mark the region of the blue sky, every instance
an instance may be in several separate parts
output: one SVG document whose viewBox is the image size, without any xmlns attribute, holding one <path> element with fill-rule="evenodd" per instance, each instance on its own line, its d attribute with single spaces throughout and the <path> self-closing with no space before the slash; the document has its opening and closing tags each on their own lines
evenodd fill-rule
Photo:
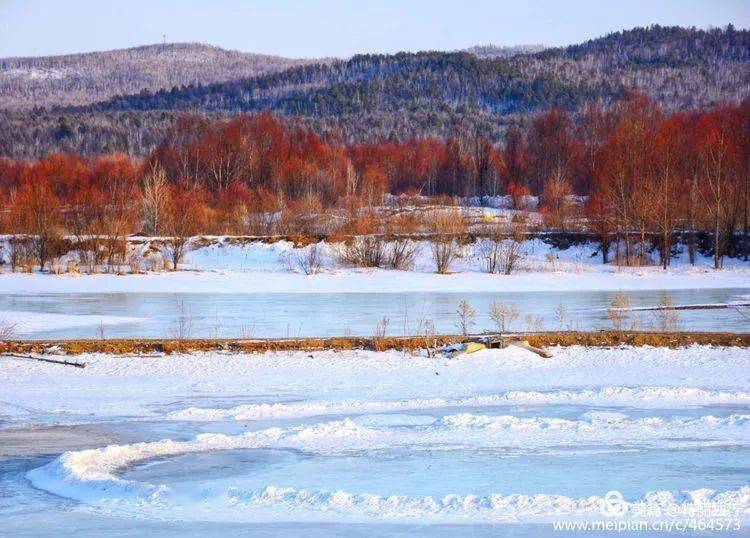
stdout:
<svg viewBox="0 0 750 538">
<path fill-rule="evenodd" d="M 750 0 L 538 0 L 534 1 L 448 0 L 311 0 L 305 1 L 283 0 L 203 0 L 0 0 L 0 56 L 32 56 L 103 50 L 161 42 L 164 35 L 169 42 L 198 41 L 238 50 L 296 57 L 347 56 L 362 52 L 387 52 L 425 50 L 449 50 L 490 43 L 501 45 L 541 43 L 549 45 L 569 44 L 600 36 L 612 31 L 655 23 L 698 27 L 723 26 L 730 22 L 739 27 L 750 28 Z"/>
</svg>

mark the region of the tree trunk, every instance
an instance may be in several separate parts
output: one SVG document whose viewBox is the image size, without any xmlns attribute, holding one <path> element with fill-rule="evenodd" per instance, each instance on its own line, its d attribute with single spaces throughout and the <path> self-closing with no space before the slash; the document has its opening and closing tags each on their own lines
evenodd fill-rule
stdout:
<svg viewBox="0 0 750 538">
<path fill-rule="evenodd" d="M 626 261 L 626 265 L 630 266 L 631 260 L 631 243 L 629 231 L 627 228 L 627 224 L 626 222 L 625 239 L 625 245 Z"/>
<path fill-rule="evenodd" d="M 694 266 L 696 263 L 696 242 L 695 231 L 690 231 L 688 238 L 688 246 L 689 260 L 690 264 Z"/>
<path fill-rule="evenodd" d="M 719 260 L 719 253 L 720 237 L 719 233 L 720 229 L 719 223 L 718 208 L 717 206 L 717 215 L 715 220 L 714 241 L 714 269 L 720 269 Z"/>
<path fill-rule="evenodd" d="M 750 177 L 746 177 L 745 183 L 744 210 L 744 239 L 743 243 L 744 259 L 746 262 L 750 257 L 749 227 L 748 216 L 748 210 L 750 194 Z"/>
</svg>

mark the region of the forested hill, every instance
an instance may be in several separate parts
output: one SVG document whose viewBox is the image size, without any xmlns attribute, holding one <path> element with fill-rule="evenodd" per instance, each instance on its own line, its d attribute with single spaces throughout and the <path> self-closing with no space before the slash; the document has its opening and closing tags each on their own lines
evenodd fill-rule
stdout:
<svg viewBox="0 0 750 538">
<path fill-rule="evenodd" d="M 324 62 L 329 60 L 303 60 L 234 51 L 197 43 L 168 43 L 117 50 L 57 56 L 0 59 L 0 108 L 13 109 L 63 105 L 83 105 L 105 100 L 120 95 L 197 84 L 204 84 L 261 75 L 312 62 Z"/>
<path fill-rule="evenodd" d="M 546 46 L 539 44 L 508 46 L 497 46 L 490 44 L 488 45 L 480 45 L 471 47 L 463 50 L 463 52 L 467 52 L 481 59 L 508 58 L 521 54 L 532 54 L 546 49 Z"/>
<path fill-rule="evenodd" d="M 155 146 L 179 114 L 196 112 L 219 116 L 267 110 L 295 117 L 295 121 L 319 131 L 336 131 L 347 141 L 434 135 L 444 137 L 459 131 L 480 131 L 498 141 L 508 124 L 555 105 L 574 112 L 593 99 L 607 105 L 635 87 L 656 99 L 666 112 L 710 106 L 723 101 L 739 101 L 750 96 L 750 31 L 732 28 L 705 30 L 655 26 L 618 32 L 577 45 L 540 50 L 534 48 L 495 54 L 487 46 L 460 52 L 429 52 L 355 56 L 351 59 L 294 66 L 281 71 L 254 76 L 238 76 L 234 80 L 210 84 L 192 84 L 169 90 L 143 91 L 84 106 L 0 113 L 0 155 L 34 157 L 54 151 L 74 150 L 86 154 L 116 151 L 142 155 Z"/>
<path fill-rule="evenodd" d="M 215 84 L 121 97 L 95 106 L 95 110 L 218 110 L 236 112 L 271 110 L 287 114 L 316 117 L 355 114 L 397 113 L 416 110 L 446 113 L 480 111 L 496 114 L 521 113 L 557 105 L 573 110 L 591 99 L 610 101 L 619 97 L 625 88 L 636 86 L 657 99 L 667 111 L 709 105 L 721 100 L 736 100 L 747 96 L 750 89 L 750 31 L 733 29 L 705 31 L 679 28 L 652 27 L 616 33 L 583 44 L 502 58 L 482 59 L 468 52 L 446 53 L 441 52 L 403 53 L 392 55 L 363 55 L 325 65 L 305 65 L 269 75 Z"/>
</svg>

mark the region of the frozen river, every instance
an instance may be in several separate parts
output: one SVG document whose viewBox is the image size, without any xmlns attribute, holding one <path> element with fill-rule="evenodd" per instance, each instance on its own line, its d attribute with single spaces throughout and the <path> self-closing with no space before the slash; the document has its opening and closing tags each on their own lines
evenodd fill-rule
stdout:
<svg viewBox="0 0 750 538">
<path fill-rule="evenodd" d="M 190 337 L 272 337 L 372 335 L 378 322 L 385 316 L 389 318 L 388 335 L 418 334 L 425 322 L 433 323 L 437 332 L 456 332 L 458 301 L 467 300 L 477 312 L 474 331 L 495 330 L 489 316 L 489 306 L 494 301 L 518 305 L 520 317 L 509 327 L 513 330 L 536 329 L 552 330 L 565 329 L 596 330 L 612 327 L 606 313 L 616 291 L 573 291 L 473 292 L 343 293 L 315 293 L 312 288 L 310 293 L 149 293 L 7 293 L 0 295 L 0 320 L 17 323 L 17 336 L 25 338 L 173 337 L 182 323 Z M 748 302 L 750 288 L 691 289 L 623 291 L 633 308 L 658 306 L 666 294 L 674 305 L 698 305 Z M 678 313 L 679 329 L 697 331 L 747 331 L 747 324 L 734 309 L 682 310 Z M 647 330 L 659 325 L 654 312 L 638 311 L 638 328 Z M 556 313 L 562 304 L 568 317 L 560 318 Z"/>
<path fill-rule="evenodd" d="M 750 351 L 696 346 L 680 350 L 653 348 L 598 349 L 575 347 L 557 350 L 549 361 L 520 349 L 488 350 L 453 360 L 366 351 L 248 355 L 210 353 L 185 356 L 126 358 L 92 355 L 82 357 L 89 365 L 83 370 L 14 359 L 0 361 L 0 535 L 39 536 L 205 535 L 314 536 L 468 535 L 559 536 L 551 524 L 562 521 L 594 521 L 613 517 L 654 521 L 686 519 L 681 515 L 707 507 L 729 507 L 731 520 L 747 526 L 750 511 Z M 626 516 L 602 513 L 610 491 L 621 497 Z"/>
</svg>

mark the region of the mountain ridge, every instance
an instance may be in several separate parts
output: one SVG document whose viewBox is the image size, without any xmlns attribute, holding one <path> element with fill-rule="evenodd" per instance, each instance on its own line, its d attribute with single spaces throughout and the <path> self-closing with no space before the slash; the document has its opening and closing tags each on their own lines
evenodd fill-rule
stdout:
<svg viewBox="0 0 750 538">
<path fill-rule="evenodd" d="M 140 45 L 126 48 L 42 56 L 12 56 L 0 58 L 0 109 L 28 109 L 36 107 L 77 106 L 89 105 L 122 95 L 169 90 L 176 87 L 217 83 L 274 73 L 296 66 L 316 64 L 328 64 L 338 60 L 344 61 L 349 58 L 320 57 L 299 58 L 229 49 L 202 42 L 171 42 Z M 543 45 L 500 46 L 489 44 L 456 51 L 471 53 L 480 58 L 503 58 L 543 50 Z M 179 71 L 196 68 L 194 73 Z"/>
<path fill-rule="evenodd" d="M 738 102 L 750 96 L 750 31 L 730 27 L 702 31 L 692 28 L 652 26 L 617 32 L 584 43 L 503 57 L 481 58 L 467 51 L 382 54 L 364 54 L 322 63 L 298 65 L 270 73 L 207 84 L 196 84 L 118 96 L 91 105 L 58 107 L 48 110 L 17 111 L 0 116 L 0 155 L 34 157 L 52 151 L 74 150 L 86 154 L 117 150 L 136 155 L 147 153 L 179 115 L 189 113 L 221 117 L 266 111 L 285 116 L 320 133 L 337 133 L 345 142 L 430 136 L 447 137 L 456 131 L 477 132 L 497 141 L 509 125 L 521 122 L 534 113 L 558 106 L 576 115 L 591 100 L 605 107 L 635 90 L 648 94 L 667 112 L 710 107 L 726 101 Z"/>
<path fill-rule="evenodd" d="M 26 109 L 41 106 L 79 106 L 106 100 L 118 95 L 185 86 L 192 84 L 218 82 L 276 72 L 290 67 L 312 63 L 325 63 L 331 59 L 286 58 L 279 56 L 244 52 L 226 49 L 203 43 L 164 43 L 103 51 L 36 57 L 14 57 L 0 58 L 0 109 Z"/>
<path fill-rule="evenodd" d="M 572 108 L 589 99 L 613 100 L 627 87 L 638 87 L 661 101 L 667 110 L 709 105 L 723 98 L 736 99 L 744 97 L 750 87 L 750 31 L 733 29 L 710 31 L 655 26 L 615 33 L 577 45 L 545 49 L 535 53 L 514 55 L 507 58 L 480 58 L 471 53 L 430 51 L 392 54 L 363 54 L 325 64 L 297 66 L 279 72 L 224 82 L 120 97 L 93 106 L 98 110 L 220 110 L 236 112 L 268 110 L 305 116 L 335 115 L 416 104 L 429 109 L 471 107 L 493 112 L 514 113 L 552 104 Z M 705 69 L 709 63 L 713 69 L 710 73 Z"/>
</svg>

